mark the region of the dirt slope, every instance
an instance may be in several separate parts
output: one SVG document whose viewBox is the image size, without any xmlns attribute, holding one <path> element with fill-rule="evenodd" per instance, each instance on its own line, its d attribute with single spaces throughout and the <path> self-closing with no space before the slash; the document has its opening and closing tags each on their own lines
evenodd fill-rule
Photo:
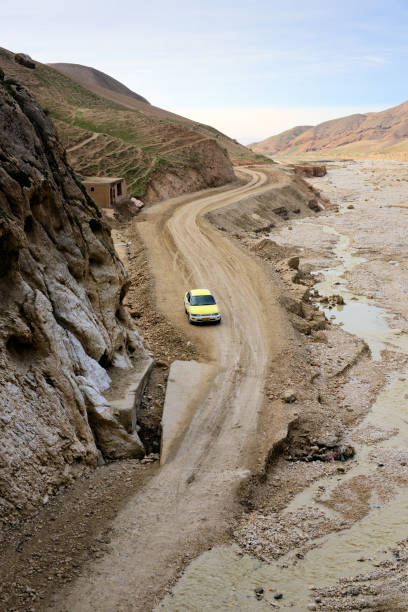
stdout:
<svg viewBox="0 0 408 612">
<path fill-rule="evenodd" d="M 131 196 L 143 197 L 145 201 L 153 201 L 156 193 L 160 192 L 170 196 L 225 184 L 235 179 L 229 155 L 211 134 L 203 135 L 183 123 L 151 116 L 134 108 L 126 107 L 94 93 L 51 67 L 37 63 L 34 69 L 15 63 L 13 54 L 0 48 L 0 67 L 8 77 L 28 87 L 35 95 L 48 114 L 55 122 L 62 142 L 68 151 L 68 159 L 75 170 L 82 175 L 101 175 L 122 176 L 126 178 Z M 155 188 L 146 195 L 148 186 Z"/>
<path fill-rule="evenodd" d="M 110 92 L 129 97 L 140 102 L 150 104 L 144 97 L 132 91 L 117 80 L 94 68 L 77 64 L 61 63 L 50 63 L 48 65 L 76 81 L 93 92 L 95 87 L 106 92 Z"/>
<path fill-rule="evenodd" d="M 265 235 L 274 228 L 305 216 L 315 216 L 330 204 L 326 201 L 321 199 L 320 194 L 301 178 L 289 172 L 283 172 L 280 166 L 268 169 L 268 174 L 271 183 L 268 189 L 260 194 L 248 195 L 228 206 L 228 215 L 223 208 L 209 212 L 207 218 L 219 229 L 230 233 L 236 236 L 244 236 L 250 232 L 257 235 Z"/>
<path fill-rule="evenodd" d="M 63 63 L 65 64 L 48 64 L 96 94 L 121 105 L 139 111 L 148 117 L 177 124 L 206 138 L 216 139 L 219 145 L 227 150 L 230 157 L 233 161 L 240 164 L 244 162 L 266 161 L 246 147 L 212 127 L 186 118 L 153 105 L 131 90 L 111 77 L 95 69 L 73 64 Z"/>
<path fill-rule="evenodd" d="M 284 157 L 319 157 L 326 156 L 368 157 L 406 159 L 408 155 L 408 101 L 380 112 L 361 114 L 356 114 L 325 122 L 315 126 L 300 126 L 253 144 L 250 148 L 259 153 Z"/>
</svg>

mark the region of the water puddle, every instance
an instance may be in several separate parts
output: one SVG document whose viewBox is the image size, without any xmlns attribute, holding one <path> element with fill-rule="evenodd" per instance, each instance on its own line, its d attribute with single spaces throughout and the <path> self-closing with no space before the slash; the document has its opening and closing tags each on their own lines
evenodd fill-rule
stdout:
<svg viewBox="0 0 408 612">
<path fill-rule="evenodd" d="M 367 260 L 354 254 L 350 245 L 350 237 L 341 234 L 330 226 L 319 226 L 327 233 L 336 236 L 338 240 L 333 252 L 336 257 L 341 263 L 337 266 L 328 270 L 324 269 L 317 271 L 315 275 L 324 276 L 324 280 L 315 284 L 315 288 L 321 296 L 331 297 L 333 294 L 342 295 L 345 305 L 338 305 L 331 309 L 327 307 L 322 309 L 328 318 L 333 317 L 335 322 L 342 325 L 345 330 L 363 339 L 370 348 L 373 359 L 377 360 L 381 359 L 381 351 L 387 348 L 408 354 L 408 336 L 399 329 L 390 328 L 389 320 L 395 315 L 384 309 L 371 304 L 369 300 L 363 296 L 357 296 L 347 289 L 347 280 L 343 277 L 348 272 Z"/>
<path fill-rule="evenodd" d="M 377 510 L 345 532 L 335 533 L 325 538 L 321 545 L 316 539 L 316 547 L 307 554 L 304 561 L 297 562 L 293 551 L 275 563 L 265 564 L 239 552 L 238 547 L 219 547 L 203 554 L 191 564 L 172 592 L 156 609 L 177 612 L 185 611 L 230 610 L 271 610 L 271 604 L 279 610 L 306 611 L 311 601 L 311 588 L 317 588 L 335 583 L 339 579 L 372 570 L 392 555 L 384 549 L 388 544 L 400 539 L 400 523 L 392 506 L 382 510 Z M 408 495 L 401 494 L 394 499 L 404 516 L 408 511 Z M 255 588 L 264 588 L 264 599 L 258 602 L 255 595 Z M 274 595 L 282 594 L 281 600 L 275 600 Z M 360 545 L 363 538 L 364 548 Z"/>
<path fill-rule="evenodd" d="M 387 449 L 404 449 L 401 453 L 401 461 L 408 460 L 408 407 L 407 384 L 405 377 L 396 372 L 392 377 L 386 387 L 378 396 L 370 412 L 352 433 L 351 438 L 360 432 L 369 431 L 371 427 L 376 431 L 384 432 L 385 439 L 375 444 L 375 448 L 367 444 L 355 444 L 356 450 L 356 459 L 353 460 L 351 469 L 342 476 L 321 478 L 305 489 L 295 497 L 285 509 L 284 513 L 296 512 L 300 508 L 329 500 L 334 490 L 338 485 L 340 480 L 343 486 L 349 481 L 359 476 L 367 476 L 374 473 L 378 468 L 379 461 L 376 456 L 383 456 Z M 337 513 L 332 509 L 320 505 L 319 509 L 330 516 Z M 373 503 L 372 507 L 378 505 Z M 324 489 L 324 494 L 320 493 Z"/>
</svg>

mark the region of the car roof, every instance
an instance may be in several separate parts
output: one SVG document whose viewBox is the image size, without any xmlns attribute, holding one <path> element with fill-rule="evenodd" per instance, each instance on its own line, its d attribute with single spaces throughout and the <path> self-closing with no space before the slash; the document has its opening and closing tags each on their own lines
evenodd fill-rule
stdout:
<svg viewBox="0 0 408 612">
<path fill-rule="evenodd" d="M 202 295 L 211 295 L 211 292 L 207 289 L 192 289 L 194 290 L 190 290 L 191 295 L 195 296 Z"/>
</svg>

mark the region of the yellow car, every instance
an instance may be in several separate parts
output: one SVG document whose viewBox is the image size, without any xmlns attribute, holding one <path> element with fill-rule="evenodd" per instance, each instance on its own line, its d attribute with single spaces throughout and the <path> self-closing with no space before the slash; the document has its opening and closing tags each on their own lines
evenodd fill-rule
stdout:
<svg viewBox="0 0 408 612">
<path fill-rule="evenodd" d="M 194 289 L 186 292 L 184 299 L 185 305 L 185 311 L 188 316 L 190 323 L 220 323 L 221 317 L 218 306 L 211 292 L 207 289 Z"/>
</svg>

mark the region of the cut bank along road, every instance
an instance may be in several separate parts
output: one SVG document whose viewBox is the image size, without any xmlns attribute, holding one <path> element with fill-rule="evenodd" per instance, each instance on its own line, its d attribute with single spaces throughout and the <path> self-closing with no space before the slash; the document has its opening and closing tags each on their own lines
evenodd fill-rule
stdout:
<svg viewBox="0 0 408 612">
<path fill-rule="evenodd" d="M 210 195 L 206 192 L 169 201 L 151 208 L 146 215 L 146 220 L 138 224 L 148 250 L 155 277 L 158 307 L 196 343 L 203 345 L 213 368 L 211 380 L 203 381 L 199 402 L 191 416 L 191 423 L 173 459 L 164 465 L 156 476 L 131 500 L 114 521 L 110 553 L 86 568 L 69 592 L 57 595 L 52 609 L 80 612 L 146 611 L 154 606 L 166 585 L 172 581 L 188 556 L 193 556 L 218 539 L 225 533 L 236 505 L 236 488 L 250 472 L 256 447 L 258 416 L 263 404 L 263 390 L 269 361 L 279 353 L 287 325 L 277 304 L 274 289 L 260 264 L 206 221 L 204 213 L 266 188 L 267 177 L 262 171 L 244 170 L 251 180 L 245 185 Z M 220 300 L 223 316 L 222 326 L 198 328 L 188 326 L 183 307 L 183 296 L 186 289 L 194 286 L 209 286 Z"/>
</svg>

